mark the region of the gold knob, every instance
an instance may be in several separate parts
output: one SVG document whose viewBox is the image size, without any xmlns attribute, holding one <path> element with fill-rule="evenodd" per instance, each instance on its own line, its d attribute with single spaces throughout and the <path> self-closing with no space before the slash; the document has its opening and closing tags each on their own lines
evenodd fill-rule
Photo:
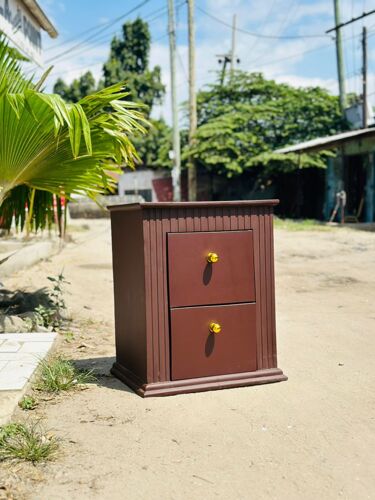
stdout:
<svg viewBox="0 0 375 500">
<path fill-rule="evenodd" d="M 217 334 L 221 332 L 221 326 L 220 324 L 215 322 L 211 322 L 209 326 L 209 329 L 211 333 L 213 333 Z"/>
<path fill-rule="evenodd" d="M 213 252 L 209 252 L 207 256 L 207 261 L 210 263 L 214 263 L 218 262 L 219 258 L 218 254 L 217 254 Z"/>
</svg>

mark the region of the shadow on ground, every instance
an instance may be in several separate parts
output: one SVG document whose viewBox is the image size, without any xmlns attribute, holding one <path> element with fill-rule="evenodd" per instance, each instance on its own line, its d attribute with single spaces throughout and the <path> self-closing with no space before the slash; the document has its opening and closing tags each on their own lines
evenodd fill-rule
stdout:
<svg viewBox="0 0 375 500">
<path fill-rule="evenodd" d="M 50 307 L 51 303 L 49 296 L 49 292 L 47 288 L 42 288 L 32 292 L 27 292 L 23 290 L 10 290 L 2 288 L 4 289 L 0 289 L 0 313 L 11 315 L 16 315 L 35 310 L 39 306 Z"/>
<path fill-rule="evenodd" d="M 346 223 L 342 226 L 339 227 L 342 227 L 361 231 L 370 232 L 375 232 L 375 223 Z"/>
<path fill-rule="evenodd" d="M 110 371 L 115 361 L 115 357 L 97 357 L 99 358 L 76 359 L 72 359 L 72 361 L 77 368 L 81 370 L 93 370 L 96 380 L 90 383 L 92 384 L 103 387 L 127 392 L 132 394 L 137 397 L 138 397 L 133 390 L 132 390 L 125 384 L 113 376 Z"/>
</svg>

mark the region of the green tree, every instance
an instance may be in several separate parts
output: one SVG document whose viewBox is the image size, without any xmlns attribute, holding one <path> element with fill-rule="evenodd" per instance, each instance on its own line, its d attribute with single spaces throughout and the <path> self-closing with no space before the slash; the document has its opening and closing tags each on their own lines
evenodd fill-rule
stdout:
<svg viewBox="0 0 375 500">
<path fill-rule="evenodd" d="M 133 141 L 139 156 L 143 164 L 148 167 L 163 168 L 168 167 L 173 168 L 169 156 L 169 152 L 172 148 L 172 132 L 170 128 L 163 119 L 154 120 L 149 119 L 151 126 L 148 131 L 147 135 L 135 137 Z"/>
<path fill-rule="evenodd" d="M 151 40 L 148 24 L 138 17 L 135 21 L 126 22 L 123 26 L 122 38 L 114 37 L 111 43 L 110 54 L 108 60 L 103 67 L 104 81 L 105 87 L 121 81 L 126 81 L 130 94 L 130 98 L 136 102 L 141 102 L 148 106 L 148 113 L 150 115 L 153 105 L 161 103 L 165 92 L 165 87 L 161 80 L 161 69 L 158 65 L 151 69 L 149 67 L 150 44 Z"/>
<path fill-rule="evenodd" d="M 197 96 L 198 118 L 198 130 L 196 136 L 196 143 L 191 152 L 198 162 L 207 169 L 230 177 L 254 166 L 263 167 L 263 171 L 284 170 L 288 171 L 303 167 L 325 167 L 327 153 L 308 155 L 281 155 L 273 152 L 283 146 L 331 134 L 345 129 L 346 125 L 341 116 L 338 98 L 319 87 L 309 88 L 297 88 L 265 79 L 260 73 L 247 73 L 238 71 L 233 78 L 229 79 L 224 85 L 216 84 L 210 86 L 208 90 L 200 91 Z M 189 152 L 185 148 L 185 157 Z"/>
<path fill-rule="evenodd" d="M 61 96 L 66 102 L 70 102 L 72 103 L 77 102 L 81 99 L 95 92 L 97 88 L 96 87 L 96 83 L 92 73 L 89 71 L 77 79 L 74 79 L 72 83 L 69 85 L 66 84 L 63 79 L 59 78 L 56 82 L 53 88 L 53 92 Z"/>
<path fill-rule="evenodd" d="M 53 91 L 68 102 L 77 102 L 84 97 L 107 86 L 113 85 L 125 80 L 126 86 L 130 93 L 127 99 L 143 104 L 147 106 L 144 111 L 150 117 L 153 105 L 161 103 L 165 94 L 165 88 L 161 80 L 161 70 L 159 66 L 149 69 L 149 61 L 151 37 L 147 23 L 138 18 L 134 21 L 129 21 L 123 25 L 123 34 L 121 38 L 114 37 L 111 43 L 109 58 L 103 67 L 104 80 L 100 80 L 96 86 L 95 80 L 91 72 L 88 72 L 68 85 L 60 78 L 56 81 Z M 171 129 L 164 120 L 150 119 L 151 127 L 146 137 L 132 137 L 142 164 L 149 167 L 165 167 L 171 164 L 167 154 L 172 147 Z"/>
<path fill-rule="evenodd" d="M 67 104 L 59 95 L 42 93 L 40 89 L 45 79 L 36 84 L 25 78 L 17 61 L 12 56 L 2 38 L 0 44 L 0 121 L 7 125 L 0 127 L 0 214 L 7 202 L 14 202 L 14 191 L 24 187 L 30 192 L 29 203 L 29 214 L 32 214 L 37 192 L 42 191 L 69 198 L 73 194 L 85 194 L 93 198 L 116 184 L 111 173 L 118 171 L 116 165 L 133 165 L 138 156 L 129 135 L 145 132 L 143 115 L 125 100 L 128 94 L 124 89 L 124 81 L 83 98 L 77 104 Z"/>
</svg>

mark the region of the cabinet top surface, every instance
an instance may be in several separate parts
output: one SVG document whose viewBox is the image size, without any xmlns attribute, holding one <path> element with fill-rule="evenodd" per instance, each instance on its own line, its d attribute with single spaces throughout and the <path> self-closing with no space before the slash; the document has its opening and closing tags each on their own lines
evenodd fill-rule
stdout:
<svg viewBox="0 0 375 500">
<path fill-rule="evenodd" d="M 107 207 L 110 211 L 122 210 L 143 209 L 141 210 L 152 208 L 193 208 L 218 207 L 255 206 L 274 206 L 279 203 L 279 199 L 267 199 L 265 200 L 250 200 L 228 201 L 212 201 L 190 202 L 154 202 L 134 203 L 114 205 L 111 205 Z"/>
</svg>

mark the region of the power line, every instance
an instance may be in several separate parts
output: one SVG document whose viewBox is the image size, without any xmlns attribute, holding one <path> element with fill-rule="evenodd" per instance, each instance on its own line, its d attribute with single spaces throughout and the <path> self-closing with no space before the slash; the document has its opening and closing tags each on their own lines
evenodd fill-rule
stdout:
<svg viewBox="0 0 375 500">
<path fill-rule="evenodd" d="M 70 53 L 77 48 L 81 47 L 84 44 L 91 40 L 104 31 L 115 24 L 120 20 L 129 15 L 149 2 L 151 0 L 144 0 L 133 8 L 124 14 L 120 16 L 94 34 L 88 37 L 82 41 L 72 47 L 45 61 L 46 65 L 47 64 L 57 59 L 66 54 Z"/>
<path fill-rule="evenodd" d="M 268 35 L 259 33 L 251 32 L 247 30 L 239 28 L 236 28 L 236 31 L 255 37 L 263 38 L 268 39 L 294 39 L 317 38 L 327 38 L 326 35 L 286 35 L 282 36 Z M 219 23 L 231 29 L 232 29 L 232 25 L 221 19 L 213 15 L 201 8 L 201 7 L 197 6 L 197 9 L 207 16 Z"/>
<path fill-rule="evenodd" d="M 72 69 L 72 71 L 80 71 L 82 72 L 88 69 L 96 66 L 100 64 L 102 65 L 105 64 L 101 61 L 97 61 L 97 62 L 84 66 L 80 66 Z M 66 70 L 57 72 L 57 73 L 52 70 L 51 75 L 51 76 L 55 77 L 66 74 Z M 154 39 L 153 42 L 156 42 L 168 36 L 168 32 Z M 58 61 L 61 62 L 67 59 L 63 58 L 65 59 Z M 114 32 L 115 35 L 118 32 Z M 27 74 L 29 73 L 28 71 Z"/>
<path fill-rule="evenodd" d="M 303 55 L 310 53 L 311 53 L 322 50 L 327 48 L 331 48 L 333 44 L 325 44 L 327 45 L 322 45 L 318 47 L 304 51 L 296 53 L 286 57 L 277 59 L 273 59 L 264 63 L 260 64 L 259 67 L 268 66 L 268 65 L 287 60 Z M 348 37 L 343 39 L 343 41 L 349 40 L 353 37 Z M 367 37 L 369 38 L 375 35 L 375 30 L 372 34 Z M 356 38 L 360 36 L 360 34 L 358 34 L 353 36 Z M 252 61 L 249 62 L 252 63 Z"/>
<path fill-rule="evenodd" d="M 46 61 L 46 63 L 58 61 L 59 62 L 71 58 L 72 52 L 76 52 L 77 49 L 79 52 L 73 55 L 78 55 L 88 49 L 84 48 L 80 50 L 78 50 L 87 45 L 87 40 L 76 45 L 72 47 L 64 52 L 53 57 Z M 117 31 L 112 33 L 112 35 L 107 34 L 98 38 L 98 32 L 95 36 L 91 37 L 91 42 L 95 41 L 97 43 L 91 43 L 90 46 L 93 47 L 105 41 L 108 36 L 114 36 L 119 32 Z M 146 22 L 150 24 L 167 13 L 167 8 L 164 8 L 163 12 L 162 12 L 157 16 Z M 176 6 L 178 7 L 185 3 L 185 2 L 185 0 Z M 66 55 L 66 57 L 62 56 Z"/>
<path fill-rule="evenodd" d="M 260 27 L 260 30 L 263 30 L 270 20 L 271 17 L 271 13 L 273 10 L 274 9 L 276 0 L 272 0 L 272 3 L 270 9 L 269 9 L 264 17 Z M 253 43 L 249 48 L 249 52 L 251 53 L 255 48 L 259 42 L 259 38 L 256 38 Z"/>
<path fill-rule="evenodd" d="M 125 13 L 120 16 L 105 23 L 101 23 L 93 26 L 64 41 L 59 44 L 51 46 L 45 49 L 45 52 L 58 48 L 78 39 L 82 36 L 86 34 L 99 28 L 109 27 L 121 20 L 129 14 Z M 166 11 L 166 7 L 159 7 L 159 8 L 151 12 L 146 15 L 147 17 L 155 14 L 162 10 Z"/>
<path fill-rule="evenodd" d="M 187 82 L 188 80 L 188 75 L 186 70 L 180 53 L 178 48 L 176 46 L 176 52 L 178 61 L 181 68 L 186 79 Z"/>
<path fill-rule="evenodd" d="M 279 28 L 279 32 L 277 36 L 282 36 L 283 31 L 284 33 L 285 28 L 287 25 L 288 21 L 290 18 L 291 13 L 294 13 L 294 9 L 296 1 L 297 0 L 291 0 L 291 2 L 289 6 L 287 7 L 286 11 L 286 15 L 284 19 L 281 23 Z"/>
<path fill-rule="evenodd" d="M 88 41 L 86 40 L 76 45 L 62 53 L 55 56 L 45 62 L 48 63 L 61 62 L 70 59 L 73 52 L 75 57 L 79 55 L 87 50 Z M 117 30 L 116 31 L 99 36 L 100 32 L 93 35 L 90 39 L 90 48 L 92 48 L 103 43 L 107 41 L 110 42 L 112 37 L 116 36 L 117 34 L 121 34 L 121 31 Z M 145 18 L 149 24 L 150 24 L 162 16 L 167 14 L 167 8 L 163 7 L 156 10 L 151 13 L 161 12 L 158 15 L 149 20 L 147 15 Z M 37 67 L 34 67 L 25 72 L 26 74 L 30 74 L 36 71 Z M 157 41 L 167 36 L 168 35 L 164 34 L 163 35 L 153 40 L 153 41 Z M 186 2 L 183 0 L 177 7 L 181 6 Z"/>
<path fill-rule="evenodd" d="M 295 0 L 292 0 L 292 2 L 287 10 L 287 15 L 282 22 L 279 28 L 279 36 L 280 36 L 285 28 L 286 22 L 288 21 L 290 13 L 295 3 Z M 261 59 L 262 59 L 264 55 L 268 49 L 268 45 L 267 43 L 267 48 L 260 53 L 253 62 L 253 64 L 257 62 Z M 254 46 L 258 43 L 260 39 L 258 37 L 255 41 Z M 268 41 L 272 43 L 272 40 Z M 298 4 L 297 8 L 297 10 L 299 6 Z"/>
<path fill-rule="evenodd" d="M 351 20 L 341 23 L 338 24 L 332 28 L 326 31 L 326 35 L 327 34 L 333 31 L 336 31 L 342 27 L 346 26 L 356 21 L 375 13 L 375 9 L 372 10 L 368 12 L 363 12 L 361 15 L 351 19 Z"/>
<path fill-rule="evenodd" d="M 157 11 L 158 12 L 160 13 L 158 14 L 153 17 L 149 18 L 147 14 L 146 18 L 143 20 L 146 20 L 149 24 L 162 17 L 167 14 L 168 10 L 167 11 L 167 7 L 164 7 L 160 8 L 156 11 L 153 12 L 154 15 Z"/>
</svg>

